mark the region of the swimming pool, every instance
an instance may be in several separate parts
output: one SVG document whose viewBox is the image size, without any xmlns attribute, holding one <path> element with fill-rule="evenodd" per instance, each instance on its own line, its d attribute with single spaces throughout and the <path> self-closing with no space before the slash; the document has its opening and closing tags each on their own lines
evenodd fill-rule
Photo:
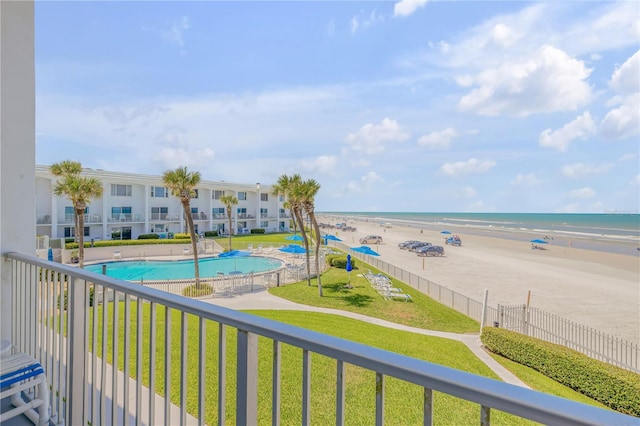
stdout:
<svg viewBox="0 0 640 426">
<path fill-rule="evenodd" d="M 85 265 L 86 270 L 101 274 L 103 265 L 106 265 L 106 275 L 111 277 L 129 281 L 141 281 L 170 280 L 189 279 L 194 277 L 194 269 L 193 260 L 182 260 L 178 261 L 122 261 L 106 262 L 97 264 Z M 259 257 L 237 257 L 233 258 L 213 258 L 199 259 L 199 273 L 201 278 L 212 277 L 216 276 L 220 273 L 228 274 L 232 272 L 255 273 L 277 269 L 283 266 L 283 262 L 275 258 Z"/>
</svg>

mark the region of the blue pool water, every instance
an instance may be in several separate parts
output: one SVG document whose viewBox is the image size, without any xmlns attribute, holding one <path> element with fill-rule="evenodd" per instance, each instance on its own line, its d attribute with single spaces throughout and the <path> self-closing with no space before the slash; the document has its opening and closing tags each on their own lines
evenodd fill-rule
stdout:
<svg viewBox="0 0 640 426">
<path fill-rule="evenodd" d="M 180 261 L 119 261 L 96 264 L 86 265 L 84 269 L 97 273 L 102 273 L 102 266 L 106 264 L 106 275 L 116 278 L 129 281 L 152 280 L 172 280 L 194 278 L 193 260 L 182 260 Z M 243 273 L 262 272 L 280 268 L 283 264 L 279 259 L 260 257 L 237 257 L 235 258 L 208 258 L 199 260 L 199 273 L 201 278 L 217 276 L 220 271 L 226 275 L 237 270 Z"/>
</svg>

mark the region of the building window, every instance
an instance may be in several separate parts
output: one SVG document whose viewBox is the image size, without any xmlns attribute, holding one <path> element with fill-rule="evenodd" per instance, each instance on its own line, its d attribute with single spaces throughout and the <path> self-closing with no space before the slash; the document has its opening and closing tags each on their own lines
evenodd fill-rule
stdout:
<svg viewBox="0 0 640 426">
<path fill-rule="evenodd" d="M 279 198 L 279 202 L 284 202 L 285 200 L 285 199 L 284 195 L 279 195 L 278 200 Z"/>
<path fill-rule="evenodd" d="M 155 224 L 151 225 L 151 232 L 153 233 L 157 233 L 166 232 L 166 225 L 164 224 Z"/>
<path fill-rule="evenodd" d="M 264 229 L 268 228 L 268 221 L 261 221 L 260 223 L 260 227 Z"/>
<path fill-rule="evenodd" d="M 197 199 L 199 196 L 199 191 L 198 189 L 194 189 L 192 193 L 192 194 L 191 198 L 193 199 Z"/>
<path fill-rule="evenodd" d="M 65 238 L 75 238 L 75 227 L 65 227 L 64 230 L 64 234 Z M 90 236 L 90 227 L 84 227 L 84 236 L 86 237 Z"/>
<path fill-rule="evenodd" d="M 212 198 L 216 200 L 222 199 L 220 198 L 225 195 L 225 194 L 223 190 L 216 190 L 212 191 Z"/>
<path fill-rule="evenodd" d="M 225 208 L 221 207 L 219 208 L 212 208 L 212 218 L 217 219 L 223 219 L 226 217 Z"/>
<path fill-rule="evenodd" d="M 168 218 L 168 207 L 152 207 L 151 210 L 151 220 L 167 220 Z"/>
<path fill-rule="evenodd" d="M 111 207 L 111 221 L 131 221 L 132 219 L 131 212 L 132 214 L 132 208 L 129 206 L 125 206 L 121 207 Z"/>
<path fill-rule="evenodd" d="M 169 190 L 167 188 L 163 187 L 152 186 L 151 189 L 151 197 L 158 198 L 168 198 L 169 194 Z"/>
<path fill-rule="evenodd" d="M 286 216 L 286 213 L 284 208 L 280 208 L 279 211 L 279 216 L 283 217 Z"/>
<path fill-rule="evenodd" d="M 116 184 L 111 184 L 111 195 L 114 196 L 126 196 L 131 197 L 132 195 L 132 186 L 130 185 Z"/>
<path fill-rule="evenodd" d="M 264 201 L 264 202 L 268 201 L 268 195 L 270 194 L 266 193 L 260 193 L 260 201 Z"/>
<path fill-rule="evenodd" d="M 238 208 L 237 211 L 237 217 L 240 218 L 247 218 L 246 209 L 247 208 Z"/>
<path fill-rule="evenodd" d="M 260 217 L 263 218 L 267 218 L 268 216 L 268 209 L 266 208 L 260 208 Z"/>
<path fill-rule="evenodd" d="M 238 194 L 237 198 L 239 201 L 243 201 L 247 199 L 247 193 L 245 192 L 238 192 Z"/>
<path fill-rule="evenodd" d="M 74 222 L 75 218 L 75 209 L 71 206 L 65 206 L 65 222 Z M 85 207 L 84 213 L 87 214 L 89 210 L 88 207 Z"/>
</svg>

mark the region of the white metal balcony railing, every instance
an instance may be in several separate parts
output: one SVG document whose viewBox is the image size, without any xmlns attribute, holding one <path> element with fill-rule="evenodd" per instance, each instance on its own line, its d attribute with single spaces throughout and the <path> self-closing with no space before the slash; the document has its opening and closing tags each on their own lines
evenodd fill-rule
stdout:
<svg viewBox="0 0 640 426">
<path fill-rule="evenodd" d="M 335 424 L 345 424 L 345 406 L 356 403 L 348 399 L 345 369 L 349 363 L 376 374 L 371 379 L 372 416 L 376 425 L 383 425 L 385 417 L 385 384 L 390 377 L 422 387 L 424 425 L 432 424 L 434 392 L 441 392 L 478 404 L 479 423 L 488 426 L 492 408 L 547 424 L 633 424 L 638 419 L 623 414 L 586 405 L 368 346 L 210 304 L 17 253 L 6 253 L 5 260 L 9 265 L 13 301 L 12 340 L 17 349 L 38 359 L 44 365 L 51 388 L 53 422 L 71 424 L 124 424 L 130 422 L 153 424 L 185 424 L 193 416 L 203 423 L 207 414 L 214 412 L 218 425 L 233 421 L 240 425 L 258 425 L 258 336 L 272 343 L 271 397 L 261 398 L 261 404 L 269 403 L 273 425 L 280 425 L 283 398 L 281 382 L 281 356 L 286 345 L 302 351 L 298 420 L 286 418 L 286 423 L 311 424 L 314 413 L 312 409 L 311 358 L 319 355 L 335 360 Z M 217 379 L 206 378 L 206 365 L 217 351 Z M 235 369 L 236 386 L 235 395 L 227 394 L 227 370 Z M 187 337 L 187 321 L 197 323 L 197 335 Z M 218 336 L 214 342 L 207 342 L 207 329 L 212 326 Z M 207 393 L 217 388 L 217 402 L 207 400 Z M 227 400 L 236 413 L 226 413 Z M 236 354 L 236 359 L 227 360 L 227 352 Z M 67 309 L 60 309 L 67 293 Z M 162 399 L 156 391 L 172 397 Z M 181 343 L 172 346 L 173 338 Z M 228 341 L 236 347 L 227 348 Z M 288 363 L 287 370 L 296 368 Z"/>
<path fill-rule="evenodd" d="M 180 220 L 180 216 L 178 215 L 174 215 L 163 213 L 151 213 L 150 220 L 155 221 L 176 221 Z"/>
</svg>

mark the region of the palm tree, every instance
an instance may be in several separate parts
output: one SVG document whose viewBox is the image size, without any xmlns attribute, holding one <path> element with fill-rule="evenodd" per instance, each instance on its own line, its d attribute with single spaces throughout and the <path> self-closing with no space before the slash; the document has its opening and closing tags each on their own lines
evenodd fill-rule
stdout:
<svg viewBox="0 0 640 426">
<path fill-rule="evenodd" d="M 58 196 L 63 195 L 70 199 L 74 209 L 74 215 L 75 233 L 78 243 L 78 249 L 79 267 L 83 269 L 84 251 L 84 215 L 87 205 L 90 204 L 91 200 L 102 195 L 103 187 L 99 180 L 95 178 L 81 177 L 82 167 L 80 162 L 67 160 L 51 165 L 51 172 L 56 176 L 62 177 L 56 183 L 53 190 L 54 194 Z"/>
<path fill-rule="evenodd" d="M 231 195 L 223 195 L 220 200 L 226 207 L 226 211 L 229 222 L 229 228 L 228 233 L 229 239 L 228 250 L 231 251 L 232 247 L 232 231 L 233 227 L 232 220 L 232 210 L 233 206 L 238 204 L 238 200 L 235 196 Z"/>
<path fill-rule="evenodd" d="M 312 230 L 315 234 L 315 266 L 316 270 L 319 296 L 323 296 L 321 281 L 319 261 L 319 254 L 321 242 L 321 233 L 315 215 L 315 197 L 320 188 L 320 184 L 312 178 L 303 182 L 300 186 L 300 201 L 303 209 L 309 218 L 312 228 Z"/>
<path fill-rule="evenodd" d="M 186 167 L 179 167 L 174 170 L 168 170 L 163 173 L 163 182 L 170 190 L 172 194 L 180 199 L 186 219 L 191 241 L 194 260 L 195 281 L 196 289 L 200 290 L 200 283 L 198 257 L 197 243 L 194 225 L 191 213 L 190 202 L 191 198 L 195 196 L 195 188 L 200 181 L 201 177 L 200 172 L 189 172 Z"/>
<path fill-rule="evenodd" d="M 273 193 L 283 194 L 287 197 L 290 209 L 292 212 L 294 220 L 294 227 L 296 222 L 301 232 L 301 233 L 306 251 L 307 282 L 310 287 L 311 283 L 310 264 L 309 243 L 309 239 L 304 226 L 304 221 L 302 215 L 302 207 L 301 198 L 303 194 L 301 191 L 302 180 L 299 174 L 295 174 L 291 176 L 284 175 L 280 176 L 272 189 Z"/>
</svg>

